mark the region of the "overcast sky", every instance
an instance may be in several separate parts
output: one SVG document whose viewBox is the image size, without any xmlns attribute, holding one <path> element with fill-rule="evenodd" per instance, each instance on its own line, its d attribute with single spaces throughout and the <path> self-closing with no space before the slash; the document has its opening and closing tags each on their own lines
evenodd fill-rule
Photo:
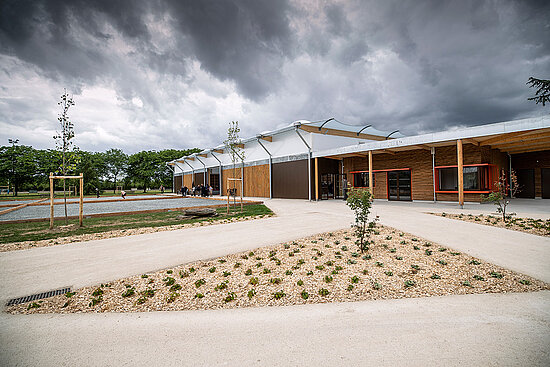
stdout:
<svg viewBox="0 0 550 367">
<path fill-rule="evenodd" d="M 371 124 L 382 130 L 400 129 L 406 135 L 549 114 L 550 109 L 526 100 L 534 91 L 525 85 L 529 76 L 550 79 L 550 1 L 416 1 L 277 1 L 241 0 L 229 1 L 81 0 L 23 1 L 1 0 L 0 5 L 0 145 L 6 145 L 8 138 L 18 138 L 22 144 L 53 149 L 59 109 L 57 102 L 65 87 L 74 96 L 75 106 L 69 111 L 76 131 L 75 143 L 82 149 L 100 151 L 115 147 L 130 153 L 146 149 L 212 147 L 224 140 L 229 121 L 239 120 L 243 138 L 289 124 L 298 119 L 319 120 L 333 117 L 350 124 Z"/>
</svg>

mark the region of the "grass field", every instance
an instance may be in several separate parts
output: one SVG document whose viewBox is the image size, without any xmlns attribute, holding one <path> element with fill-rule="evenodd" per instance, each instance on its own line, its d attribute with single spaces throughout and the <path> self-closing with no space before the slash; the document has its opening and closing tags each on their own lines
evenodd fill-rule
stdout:
<svg viewBox="0 0 550 367">
<path fill-rule="evenodd" d="M 8 224 L 2 224 L 0 227 L 0 244 L 25 241 L 34 241 L 67 237 L 78 235 L 112 231 L 113 230 L 131 229 L 148 227 L 150 228 L 205 221 L 218 220 L 227 218 L 257 216 L 258 215 L 269 215 L 273 212 L 264 205 L 245 205 L 243 213 L 238 212 L 226 214 L 226 207 L 216 209 L 219 215 L 213 218 L 186 219 L 184 220 L 177 218 L 181 215 L 181 211 L 173 211 L 158 213 L 148 213 L 120 216 L 109 217 L 91 218 L 84 220 L 84 227 L 78 228 L 78 219 L 70 220 L 68 226 L 61 220 L 55 222 L 56 226 L 54 230 L 49 230 L 49 222 L 35 222 Z"/>
</svg>

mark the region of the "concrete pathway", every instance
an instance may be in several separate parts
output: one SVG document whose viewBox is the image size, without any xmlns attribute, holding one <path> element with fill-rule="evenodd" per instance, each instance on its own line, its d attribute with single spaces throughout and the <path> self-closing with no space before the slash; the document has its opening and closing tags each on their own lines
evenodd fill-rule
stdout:
<svg viewBox="0 0 550 367">
<path fill-rule="evenodd" d="M 117 314 L 31 315 L 0 315 L 0 365 L 91 365 L 239 365 L 434 365 L 489 365 L 550 366 L 550 291 L 524 294 L 488 294 L 285 307 L 208 311 Z M 348 227 L 353 217 L 343 202 L 332 201 L 316 203 L 292 200 L 271 200 L 267 202 L 279 216 L 269 219 L 198 228 L 19 251 L 0 254 L 0 300 L 68 285 L 80 287 L 193 261 L 286 241 L 311 234 Z M 549 240 L 541 237 L 423 214 L 431 204 L 375 202 L 375 213 L 381 216 L 383 223 L 549 282 Z M 438 203 L 436 207 L 451 213 L 452 207 Z"/>
<path fill-rule="evenodd" d="M 206 311 L 121 314 L 88 314 L 13 316 L 4 314 L 0 316 L 0 365 L 6 366 L 261 366 L 550 366 L 550 307 L 550 291 L 526 294 L 494 294 L 440 297 L 284 307 Z"/>
</svg>

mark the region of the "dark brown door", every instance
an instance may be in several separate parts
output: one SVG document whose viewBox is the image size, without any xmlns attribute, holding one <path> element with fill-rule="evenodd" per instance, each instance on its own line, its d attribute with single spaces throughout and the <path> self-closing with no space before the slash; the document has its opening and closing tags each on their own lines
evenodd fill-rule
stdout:
<svg viewBox="0 0 550 367">
<path fill-rule="evenodd" d="M 398 171 L 388 172 L 388 200 L 411 201 L 411 175 L 409 170 L 404 171 Z"/>
<path fill-rule="evenodd" d="M 542 198 L 545 199 L 550 199 L 550 168 L 542 168 L 541 171 L 541 175 L 542 183 L 541 181 L 542 189 Z"/>
<path fill-rule="evenodd" d="M 535 198 L 535 188 L 534 169 L 519 169 L 517 173 L 517 177 L 518 183 L 520 190 L 516 195 L 516 197 L 521 198 Z"/>
</svg>

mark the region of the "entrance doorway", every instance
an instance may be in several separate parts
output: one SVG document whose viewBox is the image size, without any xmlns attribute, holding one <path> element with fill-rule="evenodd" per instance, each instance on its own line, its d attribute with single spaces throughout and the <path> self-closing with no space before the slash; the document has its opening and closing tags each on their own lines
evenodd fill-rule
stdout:
<svg viewBox="0 0 550 367">
<path fill-rule="evenodd" d="M 517 193 L 516 197 L 521 198 L 535 198 L 535 180 L 534 169 L 519 169 L 517 172 L 517 176 L 518 184 L 521 190 Z"/>
<path fill-rule="evenodd" d="M 542 197 L 544 199 L 550 199 L 550 168 L 543 168 L 541 169 L 541 173 Z"/>
<path fill-rule="evenodd" d="M 343 198 L 343 174 L 321 174 L 321 192 L 320 199 L 322 200 Z"/>
<path fill-rule="evenodd" d="M 388 199 L 396 201 L 412 201 L 411 192 L 411 174 L 410 170 L 405 170 L 401 171 L 388 171 Z"/>
</svg>

